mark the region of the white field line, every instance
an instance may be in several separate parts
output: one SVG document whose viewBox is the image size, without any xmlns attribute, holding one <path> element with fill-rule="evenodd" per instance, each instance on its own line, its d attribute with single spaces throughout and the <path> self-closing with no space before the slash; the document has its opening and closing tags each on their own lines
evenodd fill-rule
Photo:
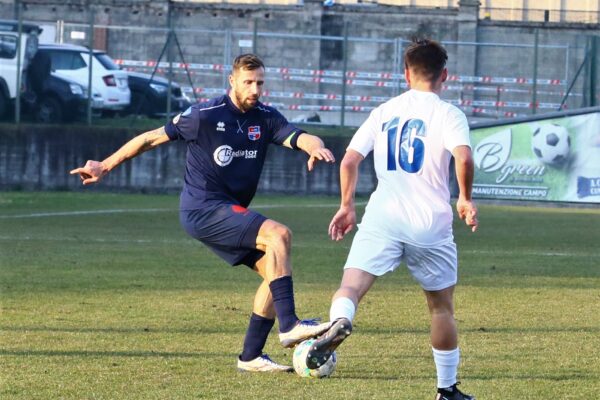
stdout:
<svg viewBox="0 0 600 400">
<path fill-rule="evenodd" d="M 171 212 L 178 212 L 178 209 L 166 208 L 150 208 L 148 209 L 116 209 L 94 210 L 75 211 L 55 212 L 45 212 L 10 215 L 0 215 L 0 219 L 10 219 L 33 218 L 71 216 L 99 215 L 108 214 L 135 213 Z M 319 204 L 265 204 L 248 207 L 252 209 L 293 208 L 333 208 L 338 206 L 338 203 L 323 203 Z M 367 204 L 366 202 L 360 202 L 355 204 L 359 206 Z"/>
<path fill-rule="evenodd" d="M 29 218 L 62 217 L 93 215 L 102 215 L 132 213 L 177 212 L 179 209 L 167 208 L 150 208 L 146 209 L 116 209 L 52 212 L 46 212 L 11 215 L 0 215 L 0 219 L 18 219 Z M 94 239 L 86 238 L 86 242 L 107 243 L 116 243 L 149 244 L 158 243 L 169 244 L 182 243 L 183 240 L 173 240 L 165 239 L 161 240 L 149 239 L 110 239 L 96 238 Z M 266 204 L 251 206 L 250 209 L 296 208 L 333 208 L 338 206 L 338 203 L 319 203 L 315 204 Z M 13 236 L 0 236 L 0 241 L 64 241 L 80 242 L 81 238 L 71 237 L 55 237 Z M 542 252 L 518 252 L 519 256 L 526 255 L 551 257 L 552 256 L 560 256 L 565 257 L 569 256 L 586 257 L 599 257 L 600 254 L 590 253 Z M 488 255 L 499 254 L 513 254 L 513 251 L 493 250 L 464 250 L 459 253 Z M 338 244 L 332 243 L 329 245 L 312 245 L 294 244 L 293 247 L 306 248 L 332 248 L 338 246 L 349 249 L 350 245 Z M 183 242 L 190 243 L 198 243 L 193 239 L 185 239 Z M 366 204 L 366 202 L 359 202 L 355 204 L 361 206 Z"/>
<path fill-rule="evenodd" d="M 0 235 L 0 241 L 13 241 L 17 242 L 21 241 L 68 242 L 104 243 L 125 244 L 191 244 L 195 245 L 199 242 L 190 238 L 180 239 L 139 239 L 111 238 L 107 239 L 103 238 L 89 238 L 83 239 L 71 236 L 53 236 L 49 237 L 43 236 L 14 236 Z M 545 257 L 586 257 L 599 258 L 600 254 L 596 253 L 580 253 L 558 252 L 538 252 L 534 251 L 516 252 L 513 250 L 459 250 L 459 254 L 494 255 L 536 256 Z M 336 243 L 332 241 L 327 244 L 310 245 L 299 243 L 294 243 L 292 247 L 299 248 L 332 249 L 338 247 L 349 249 L 351 243 Z"/>
<path fill-rule="evenodd" d="M 50 237 L 38 236 L 30 236 L 26 235 L 22 236 L 12 236 L 0 235 L 0 241 L 13 242 L 29 241 L 52 242 L 75 242 L 79 243 L 83 242 L 90 243 L 127 244 L 188 244 L 197 245 L 200 243 L 193 239 L 188 238 L 175 240 L 176 239 L 118 239 L 112 238 L 108 239 L 100 238 L 87 238 L 83 239 L 71 236 L 55 236 Z M 319 245 L 293 244 L 293 247 L 300 248 L 332 249 L 339 246 L 343 248 L 350 249 L 350 244 L 337 244 L 332 241 L 330 245 Z"/>
<path fill-rule="evenodd" d="M 47 212 L 23 214 L 11 215 L 0 215 L 0 219 L 10 219 L 33 218 L 51 217 L 64 216 L 82 216 L 87 215 L 108 214 L 131 213 L 163 212 L 168 211 L 174 211 L 171 209 L 109 209 L 107 210 L 97 210 L 77 211 L 55 212 Z"/>
</svg>

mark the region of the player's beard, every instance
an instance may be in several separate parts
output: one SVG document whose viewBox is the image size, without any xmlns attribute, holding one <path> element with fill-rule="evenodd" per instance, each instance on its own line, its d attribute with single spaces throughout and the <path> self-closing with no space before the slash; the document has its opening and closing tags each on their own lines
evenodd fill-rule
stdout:
<svg viewBox="0 0 600 400">
<path fill-rule="evenodd" d="M 242 97 L 242 96 L 239 92 L 235 91 L 234 90 L 234 94 L 238 104 L 240 105 L 241 111 L 245 112 L 253 108 L 256 104 L 258 102 L 259 96 L 253 97 Z"/>
</svg>

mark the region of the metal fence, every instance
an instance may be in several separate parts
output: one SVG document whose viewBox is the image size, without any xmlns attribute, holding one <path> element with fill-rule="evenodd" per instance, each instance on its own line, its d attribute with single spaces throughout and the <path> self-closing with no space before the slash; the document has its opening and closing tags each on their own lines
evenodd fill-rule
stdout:
<svg viewBox="0 0 600 400">
<path fill-rule="evenodd" d="M 96 26 L 94 30 L 103 32 L 109 54 L 127 71 L 155 72 L 167 78 L 171 67 L 173 81 L 179 82 L 190 97 L 195 94 L 199 100 L 227 92 L 231 59 L 240 53 L 254 51 L 262 56 L 267 66 L 267 89 L 262 100 L 281 110 L 291 118 L 312 118 L 326 124 L 356 125 L 377 105 L 406 90 L 402 66 L 402 53 L 408 42 L 402 39 L 367 38 L 344 34 L 340 36 L 314 36 L 254 31 L 177 29 L 173 30 L 182 51 L 172 42 L 164 52 L 169 29 Z M 562 107 L 573 108 L 592 105 L 586 90 L 586 73 L 580 74 L 571 91 L 567 92 L 587 52 L 585 41 L 578 44 L 540 44 L 533 33 L 528 35 L 529 43 L 487 43 L 443 42 L 450 54 L 449 69 L 450 75 L 442 97 L 460 107 L 469 115 L 480 118 L 500 118 L 555 111 Z M 478 54 L 475 73 L 457 73 L 461 68 L 459 54 L 461 48 L 473 48 Z M 65 24 L 59 39 L 63 42 L 85 44 L 85 40 L 74 40 L 89 27 L 77 24 Z M 189 83 L 186 67 L 192 77 Z"/>
<path fill-rule="evenodd" d="M 600 22 L 600 12 L 596 10 L 586 10 L 564 9 L 560 10 L 552 9 L 538 9 L 516 8 L 505 8 L 481 7 L 479 15 L 481 19 L 501 21 L 517 21 L 540 22 L 563 22 L 574 23 L 597 24 Z"/>
<path fill-rule="evenodd" d="M 277 108 L 290 119 L 331 125 L 358 126 L 377 105 L 406 90 L 402 66 L 403 51 L 408 42 L 400 38 L 360 37 L 350 33 L 347 25 L 341 27 L 338 36 L 302 35 L 262 31 L 258 26 L 252 31 L 157 28 L 61 23 L 56 28 L 56 43 L 75 44 L 103 49 L 123 70 L 154 74 L 177 84 L 193 103 L 227 92 L 231 59 L 244 52 L 257 52 L 267 64 L 267 82 L 262 101 Z M 441 97 L 459 107 L 473 120 L 505 118 L 556 111 L 561 108 L 576 108 L 598 104 L 594 41 L 582 36 L 552 44 L 547 40 L 542 44 L 537 31 L 521 33 L 516 42 L 462 42 L 442 41 L 449 53 L 449 77 Z M 163 116 L 177 111 L 176 102 L 168 101 L 160 105 Z M 462 55 L 471 52 L 475 54 L 474 65 L 465 65 Z"/>
</svg>

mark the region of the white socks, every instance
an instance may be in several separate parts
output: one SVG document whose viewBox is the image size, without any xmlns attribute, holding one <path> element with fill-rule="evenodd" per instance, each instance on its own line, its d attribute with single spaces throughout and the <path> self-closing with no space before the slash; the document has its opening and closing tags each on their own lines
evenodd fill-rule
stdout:
<svg viewBox="0 0 600 400">
<path fill-rule="evenodd" d="M 452 350 L 438 350 L 432 347 L 434 361 L 436 366 L 438 383 L 437 388 L 447 388 L 453 385 L 457 382 L 457 372 L 460 356 L 459 348 Z"/>
<path fill-rule="evenodd" d="M 449 388 L 457 382 L 457 373 L 460 357 L 460 353 L 459 348 L 451 350 L 438 350 L 432 347 L 433 356 L 436 367 L 438 381 L 437 388 Z M 332 302 L 330 310 L 330 322 L 340 318 L 346 318 L 352 322 L 356 312 L 356 307 L 352 301 L 346 297 L 339 297 Z"/>
<path fill-rule="evenodd" d="M 332 302 L 330 310 L 330 322 L 340 318 L 346 318 L 352 322 L 356 311 L 356 307 L 353 302 L 349 298 L 345 297 L 339 297 Z"/>
</svg>

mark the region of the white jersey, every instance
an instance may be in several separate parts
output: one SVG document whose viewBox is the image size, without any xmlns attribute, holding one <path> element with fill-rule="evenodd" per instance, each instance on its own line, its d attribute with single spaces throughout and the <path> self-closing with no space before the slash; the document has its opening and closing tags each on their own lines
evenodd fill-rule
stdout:
<svg viewBox="0 0 600 400">
<path fill-rule="evenodd" d="M 417 246 L 436 246 L 452 241 L 452 209 L 450 205 L 449 176 L 449 166 L 453 149 L 461 145 L 470 146 L 469 127 L 464 113 L 454 106 L 441 100 L 436 93 L 411 90 L 377 107 L 357 131 L 348 147 L 366 156 L 374 151 L 374 163 L 378 184 L 368 203 L 365 215 L 359 227 L 376 231 L 386 236 Z"/>
</svg>

